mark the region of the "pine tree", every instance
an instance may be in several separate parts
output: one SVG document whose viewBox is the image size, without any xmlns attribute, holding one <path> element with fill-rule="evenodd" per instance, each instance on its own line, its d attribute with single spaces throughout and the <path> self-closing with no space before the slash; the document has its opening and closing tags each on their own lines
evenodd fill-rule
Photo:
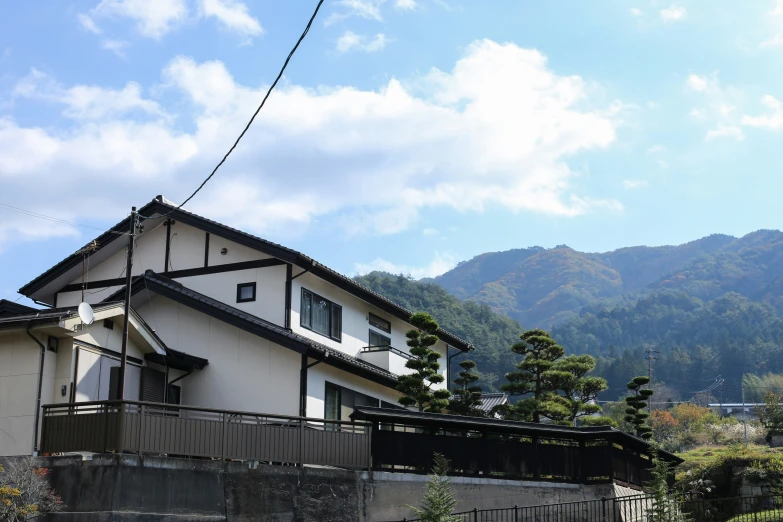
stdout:
<svg viewBox="0 0 783 522">
<path fill-rule="evenodd" d="M 517 370 L 506 374 L 507 384 L 503 385 L 502 389 L 515 396 L 533 395 L 518 401 L 513 405 L 508 405 L 497 410 L 505 419 L 531 421 L 537 423 L 541 421 L 542 413 L 550 406 L 544 403 L 550 400 L 555 390 L 544 374 L 553 369 L 555 362 L 564 355 L 564 348 L 556 343 L 547 331 L 536 329 L 526 331 L 520 335 L 521 341 L 512 346 L 511 350 L 515 353 L 523 356 L 523 360 L 516 364 Z"/>
<path fill-rule="evenodd" d="M 647 509 L 645 521 L 650 522 L 688 522 L 692 519 L 684 513 L 682 511 L 680 502 L 672 496 L 669 490 L 669 480 L 672 470 L 667 462 L 659 457 L 657 450 L 653 447 L 651 475 L 651 481 L 645 485 L 652 497 L 651 506 Z"/>
<path fill-rule="evenodd" d="M 406 362 L 405 367 L 414 371 L 409 374 L 399 376 L 396 389 L 404 395 L 397 400 L 401 405 L 408 407 L 415 406 L 419 411 L 440 412 L 448 406 L 451 393 L 446 389 L 433 390 L 432 386 L 444 382 L 444 377 L 438 373 L 441 365 L 437 362 L 441 355 L 431 348 L 440 340 L 437 336 L 438 324 L 428 313 L 418 312 L 411 315 L 410 323 L 417 329 L 410 330 L 406 335 L 410 353 L 413 357 Z"/>
<path fill-rule="evenodd" d="M 449 471 L 449 462 L 441 453 L 434 453 L 434 463 L 420 508 L 409 506 L 422 522 L 460 522 L 460 517 L 451 515 L 455 508 L 457 502 L 450 486 L 450 482 L 447 476 Z"/>
<path fill-rule="evenodd" d="M 589 355 L 572 355 L 556 361 L 552 369 L 544 373 L 548 388 L 557 390 L 557 392 L 550 392 L 543 404 L 543 415 L 558 424 L 575 425 L 576 419 L 601 412 L 603 408 L 595 402 L 598 393 L 608 388 L 604 378 L 586 375 L 595 368 L 595 359 Z"/>
<path fill-rule="evenodd" d="M 650 439 L 652 436 L 652 428 L 648 425 L 649 413 L 641 411 L 648 406 L 648 399 L 655 393 L 650 389 L 645 389 L 641 387 L 650 383 L 650 378 L 646 376 L 638 376 L 628 383 L 627 388 L 634 394 L 625 398 L 626 403 L 625 420 L 634 426 L 636 436 L 645 439 Z"/>
<path fill-rule="evenodd" d="M 450 400 L 449 407 L 450 413 L 467 416 L 484 416 L 484 411 L 479 407 L 482 403 L 481 394 L 482 390 L 480 386 L 474 385 L 475 382 L 479 380 L 479 376 L 471 371 L 476 368 L 476 363 L 470 360 L 461 361 L 459 365 L 463 370 L 454 381 L 458 388 L 454 390 L 452 399 Z"/>
</svg>

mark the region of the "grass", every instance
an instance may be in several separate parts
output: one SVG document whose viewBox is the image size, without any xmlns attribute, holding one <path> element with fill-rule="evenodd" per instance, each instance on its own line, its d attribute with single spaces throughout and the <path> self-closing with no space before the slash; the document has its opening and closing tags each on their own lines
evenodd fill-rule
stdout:
<svg viewBox="0 0 783 522">
<path fill-rule="evenodd" d="M 762 456 L 776 453 L 783 454 L 783 448 L 770 448 L 765 445 L 756 445 L 750 444 L 746 453 L 744 445 L 738 448 L 737 446 L 701 446 L 677 455 L 685 460 L 677 469 L 677 473 L 681 473 L 710 464 L 723 457 L 735 456 L 739 453 L 756 456 Z"/>
<path fill-rule="evenodd" d="M 750 513 L 739 515 L 728 520 L 727 522 L 783 522 L 783 510 L 769 510 L 754 513 Z"/>
</svg>

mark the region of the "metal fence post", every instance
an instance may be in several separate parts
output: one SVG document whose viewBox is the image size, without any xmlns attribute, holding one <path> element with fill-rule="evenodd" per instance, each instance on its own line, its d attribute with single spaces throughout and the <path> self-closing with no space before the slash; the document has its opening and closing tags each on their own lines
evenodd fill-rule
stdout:
<svg viewBox="0 0 783 522">
<path fill-rule="evenodd" d="M 299 432 L 299 463 L 300 469 L 304 464 L 304 453 L 303 449 L 304 445 L 304 419 L 300 417 L 299 422 L 300 427 Z"/>
<path fill-rule="evenodd" d="M 478 522 L 478 509 L 476 508 L 474 508 L 473 513 L 474 517 L 474 522 Z"/>
<path fill-rule="evenodd" d="M 518 507 L 516 504 L 514 507 L 514 522 L 518 522 Z"/>
<path fill-rule="evenodd" d="M 226 442 L 227 424 L 227 420 L 228 416 L 227 412 L 223 412 L 222 415 L 223 421 L 222 425 L 221 446 L 221 459 L 225 461 L 226 455 Z"/>
<path fill-rule="evenodd" d="M 607 500 L 605 496 L 601 498 L 602 506 L 602 521 L 605 522 L 607 521 L 607 515 L 606 504 Z"/>
<path fill-rule="evenodd" d="M 138 456 L 142 456 L 143 450 L 143 433 L 144 427 L 145 409 L 145 405 L 143 404 L 140 406 L 139 423 L 138 449 Z"/>
<path fill-rule="evenodd" d="M 367 447 L 367 462 L 368 472 L 372 472 L 372 435 L 373 429 L 375 425 L 371 424 L 369 425 L 365 425 L 365 429 L 367 433 L 367 440 L 368 438 Z"/>
</svg>

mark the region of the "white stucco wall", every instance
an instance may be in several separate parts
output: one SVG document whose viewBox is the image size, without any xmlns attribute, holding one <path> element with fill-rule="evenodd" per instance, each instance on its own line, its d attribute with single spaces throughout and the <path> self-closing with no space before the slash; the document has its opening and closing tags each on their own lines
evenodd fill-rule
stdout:
<svg viewBox="0 0 783 522">
<path fill-rule="evenodd" d="M 169 347 L 210 360 L 208 366 L 179 381 L 181 387 L 183 404 L 214 408 L 289 415 L 298 415 L 299 393 L 299 378 L 301 359 L 299 354 L 161 296 L 153 297 L 151 303 L 142 305 L 137 311 L 154 327 L 161 338 Z"/>
<path fill-rule="evenodd" d="M 307 416 L 314 418 L 324 418 L 326 381 L 378 399 L 395 404 L 401 395 L 398 391 L 389 388 L 323 363 L 311 367 L 308 371 L 307 400 Z"/>
<path fill-rule="evenodd" d="M 218 300 L 229 305 L 283 327 L 285 316 L 285 287 L 286 269 L 285 265 L 265 267 L 183 278 L 176 280 L 186 287 Z M 256 301 L 238 303 L 236 298 L 238 284 L 256 282 Z"/>
<path fill-rule="evenodd" d="M 392 346 L 408 354 L 409 352 L 405 335 L 413 326 L 378 309 L 308 272 L 294 280 L 292 287 L 292 330 L 297 333 L 353 356 L 357 356 L 363 348 L 369 346 L 369 331 L 372 329 L 385 336 L 390 337 Z M 338 342 L 305 328 L 300 325 L 300 312 L 302 287 L 342 306 L 342 340 Z M 391 334 L 372 328 L 369 324 L 369 312 L 391 322 Z M 433 348 L 441 354 L 439 373 L 446 375 L 446 343 L 441 341 Z M 399 368 L 398 360 L 392 361 L 395 369 Z M 437 388 L 447 386 L 445 382 Z"/>
<path fill-rule="evenodd" d="M 34 418 L 37 398 L 38 372 L 40 357 L 40 347 L 23 331 L 0 333 L 0 456 L 32 454 L 33 440 Z M 47 350 L 44 362 L 44 376 L 42 390 L 42 397 L 50 397 L 52 393 L 54 376 L 57 359 L 57 355 Z M 41 342 L 46 344 L 46 335 L 34 333 Z"/>
</svg>

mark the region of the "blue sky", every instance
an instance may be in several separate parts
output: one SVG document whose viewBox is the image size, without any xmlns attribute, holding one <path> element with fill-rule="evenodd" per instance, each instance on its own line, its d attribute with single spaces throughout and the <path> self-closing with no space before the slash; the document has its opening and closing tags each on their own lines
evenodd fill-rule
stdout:
<svg viewBox="0 0 783 522">
<path fill-rule="evenodd" d="M 783 154 L 783 0 L 628 1 L 328 0 L 277 90 L 234 155 L 188 209 L 296 248 L 349 275 L 377 268 L 430 277 L 482 252 L 530 246 L 567 244 L 580 250 L 603 251 L 625 246 L 681 243 L 713 233 L 740 235 L 762 228 L 780 228 Z M 78 0 L 45 2 L 4 2 L 0 17 L 0 202 L 98 228 L 110 226 L 160 193 L 175 202 L 183 200 L 209 172 L 245 124 L 311 14 L 316 1 L 164 0 Z M 0 207 L 0 297 L 14 299 L 20 286 L 94 237 L 93 230 L 40 220 Z"/>
</svg>

